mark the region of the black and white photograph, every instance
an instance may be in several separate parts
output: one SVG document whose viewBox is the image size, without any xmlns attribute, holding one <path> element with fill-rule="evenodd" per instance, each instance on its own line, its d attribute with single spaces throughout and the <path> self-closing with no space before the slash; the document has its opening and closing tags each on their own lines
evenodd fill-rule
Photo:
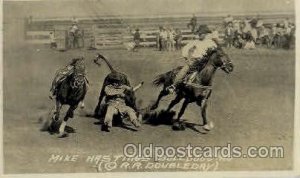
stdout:
<svg viewBox="0 0 300 178">
<path fill-rule="evenodd" d="M 176 177 L 184 177 L 189 173 L 198 176 L 226 172 L 251 172 L 243 176 L 254 177 L 251 173 L 260 172 L 271 172 L 261 177 L 297 177 L 297 159 L 299 155 L 299 118 L 297 118 L 297 78 L 296 43 L 297 35 L 296 0 L 57 0 L 15 1 L 3 0 L 2 5 L 2 107 L 2 175 L 21 175 L 72 174 L 74 178 L 79 173 L 93 173 L 97 176 L 120 174 L 125 176 L 132 174 L 160 176 L 164 173 L 169 173 Z M 234 177 L 225 174 L 218 177 Z"/>
</svg>

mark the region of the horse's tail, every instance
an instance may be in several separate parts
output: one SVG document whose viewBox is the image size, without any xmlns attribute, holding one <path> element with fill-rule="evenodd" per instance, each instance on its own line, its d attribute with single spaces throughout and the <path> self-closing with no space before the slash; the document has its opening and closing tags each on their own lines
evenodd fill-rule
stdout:
<svg viewBox="0 0 300 178">
<path fill-rule="evenodd" d="M 178 68 L 172 70 L 165 73 L 161 74 L 157 76 L 156 77 L 154 81 L 152 82 L 154 86 L 159 86 L 164 85 L 168 86 L 172 84 L 175 77 L 175 76 L 182 67 L 178 67 Z"/>
<path fill-rule="evenodd" d="M 162 85 L 163 83 L 164 85 L 168 77 L 168 71 L 167 73 L 158 75 L 152 83 L 154 84 L 152 85 L 158 86 Z"/>
</svg>

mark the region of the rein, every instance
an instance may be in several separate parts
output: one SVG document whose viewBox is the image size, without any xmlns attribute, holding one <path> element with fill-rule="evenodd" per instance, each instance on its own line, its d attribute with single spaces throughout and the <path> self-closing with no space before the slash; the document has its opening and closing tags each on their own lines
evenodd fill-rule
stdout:
<svg viewBox="0 0 300 178">
<path fill-rule="evenodd" d="M 213 63 L 210 64 L 216 69 L 219 67 L 217 66 Z M 223 65 L 222 64 L 221 69 L 224 65 L 225 66 L 224 62 Z"/>
<path fill-rule="evenodd" d="M 212 90 L 212 86 L 206 86 L 194 83 L 186 83 L 186 85 L 191 86 L 195 88 L 203 89 Z"/>
</svg>

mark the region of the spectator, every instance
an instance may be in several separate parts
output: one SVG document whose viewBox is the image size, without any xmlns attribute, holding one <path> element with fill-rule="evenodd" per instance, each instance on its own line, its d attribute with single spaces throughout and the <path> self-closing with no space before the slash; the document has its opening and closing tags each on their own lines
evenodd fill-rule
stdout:
<svg viewBox="0 0 300 178">
<path fill-rule="evenodd" d="M 157 32 L 156 39 L 157 47 L 159 51 L 162 51 L 162 40 L 160 36 L 162 32 L 162 28 L 164 27 L 160 26 L 159 29 L 158 34 Z"/>
<path fill-rule="evenodd" d="M 77 23 L 73 22 L 69 32 L 69 47 L 72 48 L 77 48 L 79 47 L 78 40 L 78 34 L 77 34 L 79 30 L 78 25 L 77 27 Z"/>
<path fill-rule="evenodd" d="M 167 50 L 170 51 L 174 51 L 174 42 L 175 44 L 174 37 L 175 33 L 173 29 L 172 28 L 168 28 L 167 31 Z"/>
<path fill-rule="evenodd" d="M 164 50 L 166 50 L 167 44 L 167 37 L 168 35 L 166 30 L 165 27 L 163 27 L 161 33 L 160 31 L 160 36 L 159 37 L 161 41 L 161 48 L 162 52 Z"/>
<path fill-rule="evenodd" d="M 226 28 L 225 32 L 225 36 L 226 46 L 227 48 L 231 48 L 233 46 L 233 42 L 234 34 L 233 24 L 230 22 Z"/>
<path fill-rule="evenodd" d="M 134 46 L 133 51 L 138 51 L 138 49 L 140 46 L 141 39 L 138 27 L 135 31 L 134 35 L 133 36 Z"/>
<path fill-rule="evenodd" d="M 275 35 L 273 39 L 275 48 L 281 48 L 282 46 L 282 42 L 283 28 L 282 28 L 280 23 L 277 23 L 276 27 L 274 33 L 275 31 Z"/>
<path fill-rule="evenodd" d="M 294 24 L 291 23 L 290 25 L 291 31 L 290 35 L 289 46 L 290 48 L 294 48 L 295 42 L 295 28 Z"/>
<path fill-rule="evenodd" d="M 245 26 L 246 26 L 244 21 L 240 21 L 240 33 L 241 35 L 245 33 L 244 32 Z"/>
<path fill-rule="evenodd" d="M 254 40 L 251 34 L 251 32 L 249 32 L 245 34 L 246 42 L 244 48 L 245 49 L 255 49 L 255 45 Z"/>
<path fill-rule="evenodd" d="M 159 43 L 160 49 L 158 50 L 163 51 L 164 49 L 164 43 L 163 39 L 164 33 L 164 27 L 160 27 L 159 36 Z"/>
<path fill-rule="evenodd" d="M 246 33 L 245 34 L 251 31 L 251 26 L 250 22 L 251 20 L 247 17 L 244 21 L 244 27 L 242 31 L 244 32 L 242 33 Z"/>
<path fill-rule="evenodd" d="M 57 48 L 57 45 L 54 33 L 52 32 L 49 33 L 50 41 L 50 48 L 52 49 L 53 48 Z"/>
<path fill-rule="evenodd" d="M 77 42 L 78 43 L 77 46 L 79 48 L 84 47 L 84 35 L 82 30 L 78 30 L 76 34 Z"/>
<path fill-rule="evenodd" d="M 284 41 L 285 43 L 283 44 L 283 48 L 288 49 L 290 49 L 291 40 L 291 36 L 292 28 L 290 24 L 286 27 L 285 28 L 283 34 Z"/>
<path fill-rule="evenodd" d="M 193 16 L 190 21 L 187 25 L 187 29 L 188 27 L 190 29 L 191 26 L 191 33 L 192 31 L 194 33 L 196 29 L 197 23 L 197 18 L 194 13 Z"/>
<path fill-rule="evenodd" d="M 255 28 L 257 26 L 258 20 L 255 18 L 253 18 L 249 21 L 251 28 Z"/>
<path fill-rule="evenodd" d="M 233 23 L 233 28 L 234 32 L 237 32 L 237 34 L 241 34 L 242 33 L 241 28 L 241 22 L 238 20 L 234 20 Z"/>
<path fill-rule="evenodd" d="M 270 39 L 271 38 L 270 46 L 271 48 L 274 44 L 275 47 L 275 37 L 277 33 L 277 25 L 275 22 L 272 26 L 271 31 L 271 35 Z"/>
<path fill-rule="evenodd" d="M 270 42 L 269 35 L 269 31 L 266 27 L 262 26 L 261 26 L 257 28 L 258 34 L 258 39 L 261 45 L 266 44 L 269 48 L 269 40 Z"/>
<path fill-rule="evenodd" d="M 254 43 L 256 43 L 256 41 L 258 37 L 257 29 L 255 28 L 251 28 L 250 32 Z"/>
<path fill-rule="evenodd" d="M 234 47 L 235 47 L 239 49 L 243 48 L 245 44 L 245 43 L 244 39 L 243 39 L 241 34 L 237 34 L 236 39 L 234 41 L 234 45 L 233 43 Z"/>
<path fill-rule="evenodd" d="M 175 46 L 176 50 L 180 50 L 182 46 L 182 40 L 183 36 L 182 38 L 182 33 L 180 29 L 178 28 L 176 28 L 175 33 Z"/>
</svg>

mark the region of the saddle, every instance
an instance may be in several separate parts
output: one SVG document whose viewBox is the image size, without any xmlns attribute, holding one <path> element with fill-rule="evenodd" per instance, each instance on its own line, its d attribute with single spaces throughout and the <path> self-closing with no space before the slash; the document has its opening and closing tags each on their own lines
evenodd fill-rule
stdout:
<svg viewBox="0 0 300 178">
<path fill-rule="evenodd" d="M 203 60 L 199 61 L 197 60 L 191 67 L 190 65 L 190 70 L 188 71 L 186 75 L 183 79 L 182 82 L 185 83 L 192 82 L 195 78 L 197 74 L 198 73 L 204 68 L 206 63 L 207 63 L 207 60 Z M 182 67 L 178 68 L 178 70 L 182 69 L 180 68 Z M 177 75 L 176 73 L 175 75 Z"/>
</svg>

